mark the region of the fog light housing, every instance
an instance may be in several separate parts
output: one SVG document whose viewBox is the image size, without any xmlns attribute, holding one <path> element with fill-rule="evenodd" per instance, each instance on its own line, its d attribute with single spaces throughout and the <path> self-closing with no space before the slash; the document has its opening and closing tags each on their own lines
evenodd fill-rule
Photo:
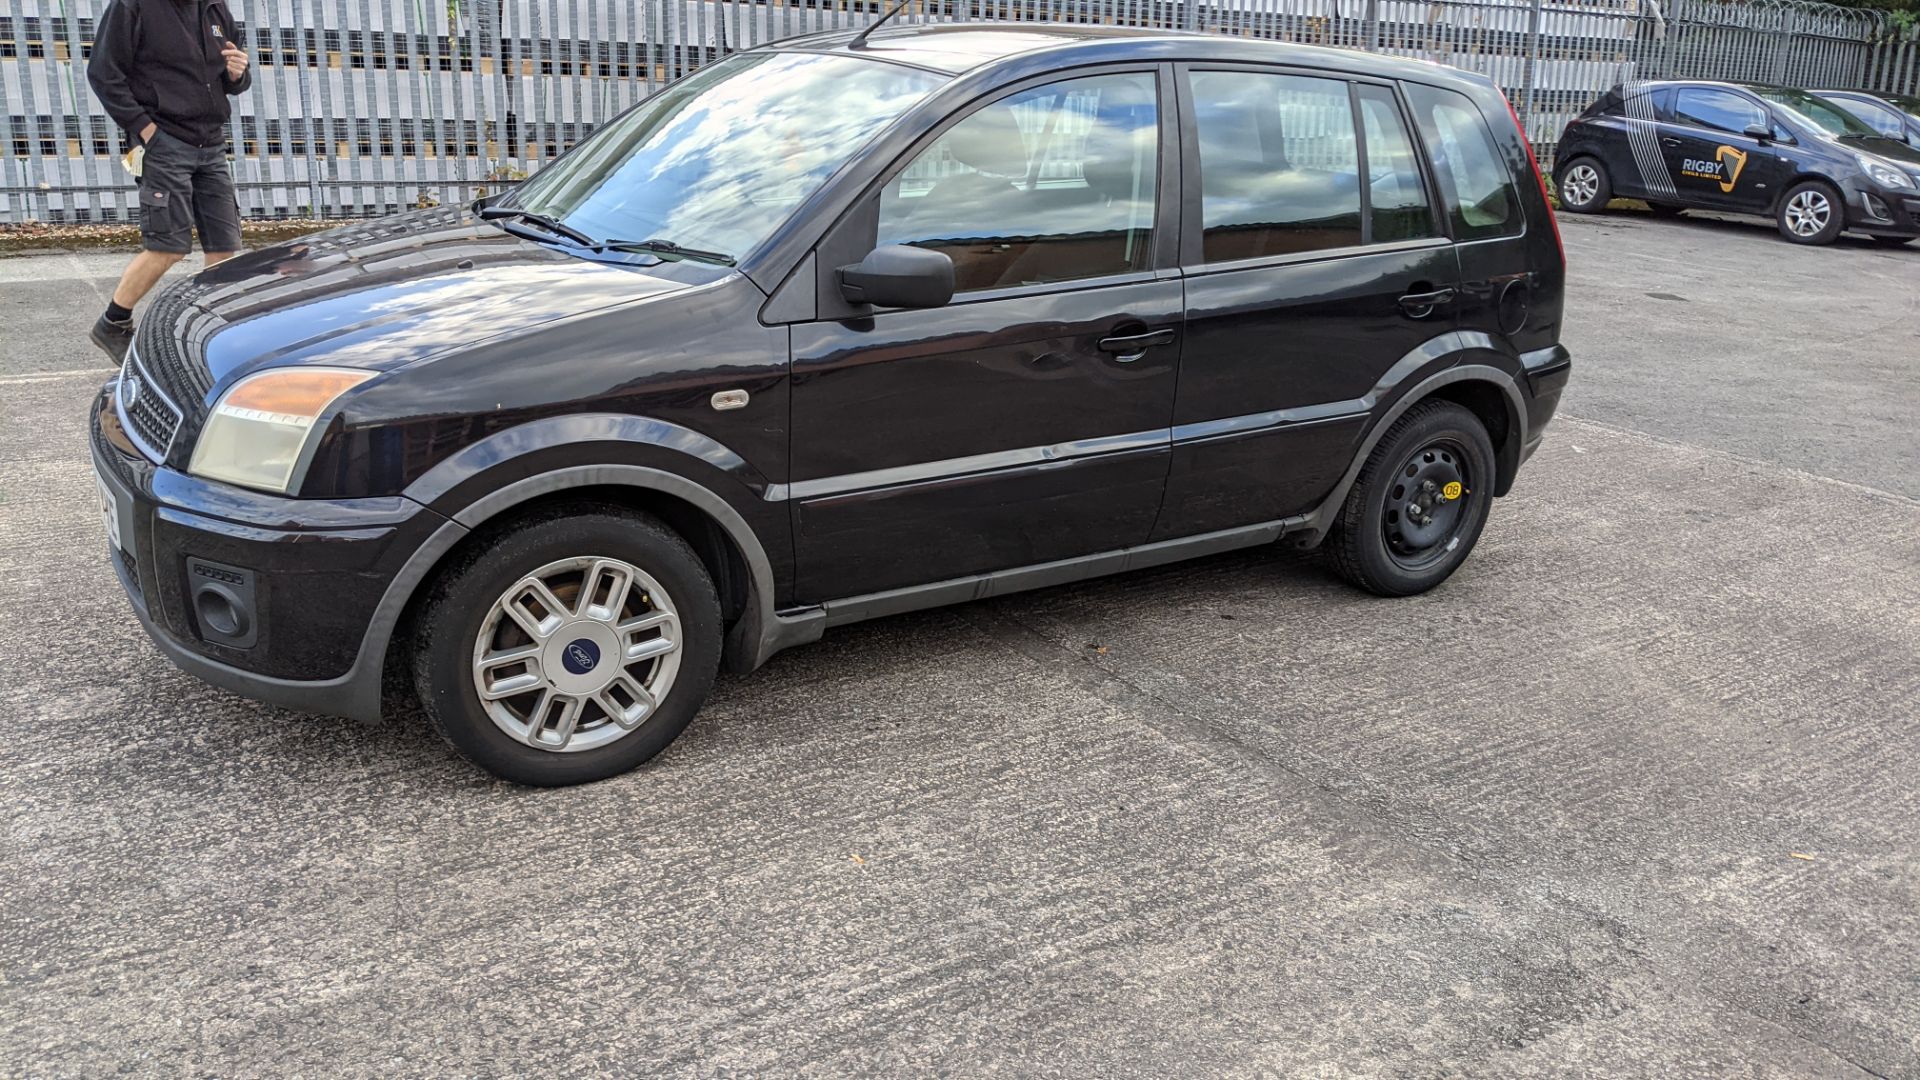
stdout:
<svg viewBox="0 0 1920 1080">
<path fill-rule="evenodd" d="M 1864 193 L 1865 208 L 1869 216 L 1879 221 L 1891 221 L 1891 213 L 1886 203 L 1874 193 Z"/>
<path fill-rule="evenodd" d="M 255 585 L 251 571 L 189 557 L 187 561 L 189 584 L 189 604 L 202 640 L 232 648 L 251 648 L 257 640 L 257 627 Z"/>
</svg>

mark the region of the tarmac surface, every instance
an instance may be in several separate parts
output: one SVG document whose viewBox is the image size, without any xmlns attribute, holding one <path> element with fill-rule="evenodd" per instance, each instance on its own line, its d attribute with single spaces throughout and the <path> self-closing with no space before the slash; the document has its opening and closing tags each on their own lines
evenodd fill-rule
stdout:
<svg viewBox="0 0 1920 1080">
<path fill-rule="evenodd" d="M 83 340 L 124 255 L 0 259 L 0 604 L 15 629 L 0 665 L 0 708 L 14 718 L 0 754 L 0 1074 L 810 1074 L 1920 1076 L 1920 249 L 1790 247 L 1764 223 L 1619 215 L 1562 219 L 1573 275 L 1565 337 L 1577 366 L 1561 415 L 1462 572 L 1429 596 L 1388 602 L 1347 589 L 1312 555 L 1262 550 L 840 629 L 746 677 L 725 677 L 688 733 L 647 769 L 588 788 L 538 792 L 489 781 L 414 722 L 371 728 L 257 706 L 177 673 L 143 638 L 105 561 L 82 415 L 106 368 Z"/>
</svg>

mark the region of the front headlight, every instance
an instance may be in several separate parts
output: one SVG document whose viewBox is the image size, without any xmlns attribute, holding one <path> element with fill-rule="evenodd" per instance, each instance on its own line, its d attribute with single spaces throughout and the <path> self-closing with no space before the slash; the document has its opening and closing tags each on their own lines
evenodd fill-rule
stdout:
<svg viewBox="0 0 1920 1080">
<path fill-rule="evenodd" d="M 1857 155 L 1860 167 L 1875 183 L 1887 188 L 1909 188 L 1914 186 L 1913 181 L 1903 172 L 1875 158 L 1864 155 Z"/>
<path fill-rule="evenodd" d="M 328 368 L 285 368 L 257 373 L 240 380 L 222 396 L 201 431 L 188 470 L 198 476 L 285 495 L 317 418 L 341 394 L 375 376 L 373 372 Z"/>
</svg>

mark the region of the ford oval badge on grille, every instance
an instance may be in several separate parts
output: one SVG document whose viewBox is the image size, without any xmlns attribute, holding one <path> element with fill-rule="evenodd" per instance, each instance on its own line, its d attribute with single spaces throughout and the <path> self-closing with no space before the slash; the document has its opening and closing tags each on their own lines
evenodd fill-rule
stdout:
<svg viewBox="0 0 1920 1080">
<path fill-rule="evenodd" d="M 138 401 L 141 391 L 141 383 L 138 376 L 130 373 L 122 377 L 121 385 L 122 389 L 121 400 L 123 407 L 132 408 Z"/>
</svg>

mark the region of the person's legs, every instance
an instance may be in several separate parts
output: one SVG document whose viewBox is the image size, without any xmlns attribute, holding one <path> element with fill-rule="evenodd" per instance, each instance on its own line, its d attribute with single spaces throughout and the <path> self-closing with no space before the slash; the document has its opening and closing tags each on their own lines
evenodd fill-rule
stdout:
<svg viewBox="0 0 1920 1080">
<path fill-rule="evenodd" d="M 183 258 L 184 254 L 143 249 L 124 270 L 111 298 L 114 304 L 129 311 L 148 293 L 168 269 Z"/>
<path fill-rule="evenodd" d="M 185 256 L 191 247 L 193 159 L 186 153 L 192 148 L 177 144 L 168 136 L 157 134 L 147 147 L 139 190 L 143 250 L 124 271 L 106 311 L 97 319 L 89 334 L 90 340 L 117 363 L 123 361 L 135 335 L 131 309 L 156 284 L 168 268 Z"/>
<path fill-rule="evenodd" d="M 192 179 L 194 217 L 206 266 L 211 267 L 238 254 L 241 246 L 240 219 L 231 167 L 222 148 L 201 150 Z"/>
</svg>

